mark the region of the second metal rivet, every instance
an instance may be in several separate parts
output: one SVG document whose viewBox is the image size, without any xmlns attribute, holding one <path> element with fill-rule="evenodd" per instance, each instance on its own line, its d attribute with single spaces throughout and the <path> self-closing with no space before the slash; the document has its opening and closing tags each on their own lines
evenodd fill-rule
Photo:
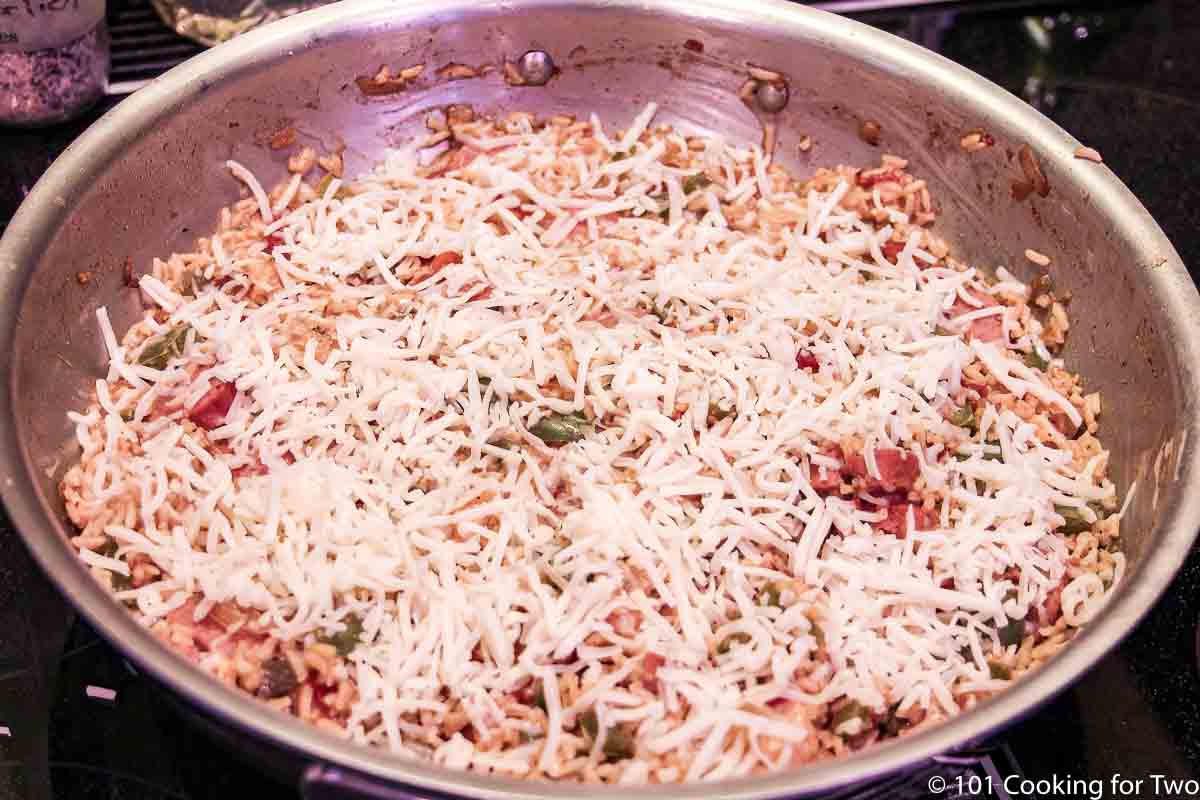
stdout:
<svg viewBox="0 0 1200 800">
<path fill-rule="evenodd" d="M 555 68 L 553 61 L 549 54 L 540 50 L 531 50 L 522 55 L 518 63 L 518 71 L 526 84 L 538 86 L 546 84 L 554 74 Z"/>
<path fill-rule="evenodd" d="M 760 109 L 766 112 L 773 113 L 781 111 L 789 102 L 789 90 L 787 84 L 782 81 L 760 81 L 755 91 L 756 102 Z"/>
</svg>

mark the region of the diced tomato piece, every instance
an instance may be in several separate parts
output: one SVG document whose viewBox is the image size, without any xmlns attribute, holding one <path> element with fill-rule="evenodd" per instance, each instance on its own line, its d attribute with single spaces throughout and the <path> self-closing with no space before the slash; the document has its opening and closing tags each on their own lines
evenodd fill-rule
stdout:
<svg viewBox="0 0 1200 800">
<path fill-rule="evenodd" d="M 332 710 L 332 702 L 334 697 L 337 693 L 337 689 L 335 685 L 322 685 L 319 676 L 314 675 L 306 681 L 311 685 L 313 692 L 313 701 L 315 706 L 327 715 L 331 714 Z"/>
<path fill-rule="evenodd" d="M 973 338 L 986 342 L 996 341 L 1004 338 L 1002 317 L 994 315 L 972 321 L 968 327 L 969 335 Z"/>
<path fill-rule="evenodd" d="M 226 630 L 212 618 L 212 611 L 198 622 L 193 619 L 195 610 L 198 603 L 197 597 L 192 596 L 184 604 L 170 612 L 167 616 L 167 620 L 173 625 L 187 628 L 191 636 L 196 649 L 203 652 L 211 651 L 215 642 L 226 635 Z"/>
<path fill-rule="evenodd" d="M 886 490 L 893 491 L 900 489 L 911 489 L 916 480 L 920 475 L 920 465 L 917 457 L 908 451 L 896 448 L 876 449 L 875 456 L 876 463 L 881 476 L 880 482 Z"/>
<path fill-rule="evenodd" d="M 428 280 L 448 265 L 462 262 L 462 254 L 454 251 L 446 251 L 435 256 L 428 262 L 422 262 L 406 280 L 407 284 L 412 285 Z"/>
<path fill-rule="evenodd" d="M 1075 438 L 1078 428 L 1071 420 L 1069 416 L 1064 412 L 1055 412 L 1049 416 L 1050 423 L 1061 433 L 1068 438 Z"/>
<path fill-rule="evenodd" d="M 906 243 L 889 240 L 881 245 L 882 254 L 886 260 L 894 264 L 898 262 L 898 256 L 905 246 Z"/>
<path fill-rule="evenodd" d="M 1065 575 L 1060 583 L 1048 592 L 1046 598 L 1040 606 L 1031 606 L 1026 616 L 1026 620 L 1042 627 L 1052 626 L 1061 616 L 1062 602 L 1062 592 L 1069 580 Z"/>
<path fill-rule="evenodd" d="M 847 473 L 852 476 L 867 478 L 868 474 L 865 458 L 861 453 L 854 452 L 845 457 L 845 464 Z"/>
<path fill-rule="evenodd" d="M 989 393 L 990 388 L 987 384 L 965 381 L 963 383 L 964 388 L 975 391 L 982 399 L 986 399 Z"/>
<path fill-rule="evenodd" d="M 831 468 L 813 467 L 810 472 L 810 476 L 809 480 L 814 490 L 820 493 L 827 493 L 839 491 L 842 481 L 840 473 L 835 469 Z"/>
<path fill-rule="evenodd" d="M 647 652 L 643 657 L 643 673 L 642 684 L 649 691 L 656 694 L 658 693 L 660 686 L 657 676 L 658 669 L 665 664 L 666 660 L 663 656 L 653 652 Z"/>
<path fill-rule="evenodd" d="M 855 505 L 857 509 L 865 511 L 876 511 L 889 506 L 908 502 L 908 494 L 905 490 L 900 492 L 883 493 L 877 492 L 873 493 L 873 501 L 860 496 L 855 498 Z"/>
<path fill-rule="evenodd" d="M 221 381 L 213 381 L 211 387 L 188 412 L 187 416 L 190 421 L 207 430 L 211 430 L 224 424 L 225 418 L 233 403 L 237 393 L 236 387 L 233 383 Z"/>
<path fill-rule="evenodd" d="M 1043 605 L 1043 617 L 1047 626 L 1055 623 L 1061 615 L 1062 601 L 1062 593 L 1065 585 L 1061 582 L 1059 585 L 1050 590 Z"/>
<path fill-rule="evenodd" d="M 907 517 L 909 507 L 913 508 L 915 526 L 917 530 L 926 530 L 933 526 L 932 513 L 919 506 L 904 502 L 887 505 L 887 517 L 874 525 L 875 529 L 883 533 L 887 533 L 902 539 L 906 538 L 908 532 Z"/>
<path fill-rule="evenodd" d="M 265 238 L 266 244 L 265 252 L 269 254 L 273 252 L 275 248 L 284 244 L 285 243 L 283 238 L 274 234 L 270 234 Z"/>
<path fill-rule="evenodd" d="M 906 520 L 908 504 L 897 504 L 886 507 L 886 518 L 874 524 L 875 529 L 881 532 L 890 534 L 902 539 L 906 537 Z"/>
<path fill-rule="evenodd" d="M 207 619 L 219 625 L 226 630 L 234 628 L 245 620 L 245 616 L 235 603 L 230 601 L 224 601 L 215 604 L 211 610 Z"/>
<path fill-rule="evenodd" d="M 851 453 L 846 458 L 847 469 L 850 474 L 866 479 L 868 489 L 872 491 L 882 490 L 888 492 L 911 489 L 920 474 L 920 465 L 915 455 L 899 448 L 875 448 L 874 456 L 880 477 L 876 479 L 869 476 L 865 456 L 861 453 Z"/>
<path fill-rule="evenodd" d="M 256 459 L 254 463 L 237 467 L 231 471 L 234 478 L 239 478 L 251 476 L 259 476 L 268 474 L 269 470 L 261 460 Z"/>
<path fill-rule="evenodd" d="M 820 363 L 814 355 L 809 350 L 799 350 L 796 356 L 796 364 L 799 369 L 817 371 L 820 367 Z"/>
<path fill-rule="evenodd" d="M 860 172 L 857 177 L 856 181 L 859 186 L 865 188 L 870 188 L 880 183 L 889 182 L 899 182 L 900 176 L 897 172 L 889 170 L 868 175 L 864 173 Z"/>
<path fill-rule="evenodd" d="M 193 622 L 193 616 L 198 600 L 195 596 L 189 597 L 186 602 L 174 609 L 167 614 L 167 621 L 173 624 L 189 624 Z"/>
<path fill-rule="evenodd" d="M 1001 315 L 993 314 L 970 321 L 967 327 L 967 333 L 969 337 L 986 342 L 995 341 L 1003 338 L 1003 323 Z M 995 299 L 983 292 L 972 291 L 971 295 L 982 304 L 977 307 L 968 303 L 960 297 L 956 298 L 948 313 L 952 317 L 956 317 L 985 308 L 990 308 L 1000 305 Z"/>
<path fill-rule="evenodd" d="M 435 272 L 450 264 L 462 263 L 463 258 L 461 253 L 453 251 L 446 251 L 434 257 L 430 265 Z"/>
<path fill-rule="evenodd" d="M 537 693 L 540 686 L 540 681 L 533 679 L 529 679 L 520 687 L 513 692 L 513 698 L 520 703 L 527 706 L 532 706 L 536 701 Z"/>
<path fill-rule="evenodd" d="M 826 493 L 837 492 L 840 488 L 842 481 L 842 474 L 838 468 L 830 467 L 825 468 L 815 465 L 810 465 L 809 472 L 809 481 L 814 490 L 822 494 Z M 834 445 L 823 450 L 823 455 L 843 462 L 843 454 L 840 446 Z"/>
</svg>

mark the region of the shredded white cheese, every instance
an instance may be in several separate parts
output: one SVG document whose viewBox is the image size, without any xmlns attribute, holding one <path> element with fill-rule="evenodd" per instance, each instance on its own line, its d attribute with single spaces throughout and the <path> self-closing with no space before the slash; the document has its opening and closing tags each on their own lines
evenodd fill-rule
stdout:
<svg viewBox="0 0 1200 800">
<path fill-rule="evenodd" d="M 102 390 L 125 381 L 127 391 L 96 413 L 73 416 L 98 501 L 134 496 L 138 513 L 105 528 L 123 552 L 148 554 L 165 574 L 128 595 L 150 621 L 163 617 L 196 592 L 211 606 L 229 600 L 251 609 L 283 639 L 336 634 L 353 615 L 363 622 L 362 642 L 348 657 L 358 692 L 347 721 L 350 737 L 457 766 L 564 775 L 582 740 L 577 719 L 592 711 L 600 727 L 634 726 L 639 747 L 622 780 L 718 778 L 781 765 L 814 734 L 806 716 L 792 721 L 768 703 L 825 704 L 845 697 L 880 713 L 895 703 L 958 711 L 956 693 L 989 679 L 986 659 L 1001 650 L 996 627 L 1041 605 L 1068 573 L 1056 504 L 1077 507 L 1115 493 L 1015 413 L 987 405 L 978 440 L 947 421 L 969 365 L 981 364 L 1014 396 L 1032 395 L 1080 424 L 1080 412 L 1003 341 L 988 343 L 939 334 L 957 297 L 976 307 L 979 277 L 934 262 L 915 231 L 894 265 L 881 255 L 891 234 L 840 206 L 849 185 L 775 198 L 764 154 L 711 141 L 698 156 L 721 181 L 694 202 L 680 188 L 689 173 L 662 164 L 665 143 L 647 133 L 656 109 L 651 104 L 615 145 L 593 124 L 602 152 L 588 161 L 563 157 L 557 188 L 545 177 L 561 159 L 553 129 L 525 129 L 470 144 L 489 154 L 450 174 L 423 177 L 419 152 L 399 150 L 339 199 L 335 180 L 321 197 L 289 210 L 294 183 L 273 207 L 255 176 L 234 161 L 227 167 L 250 191 L 279 246 L 269 255 L 280 283 L 261 304 L 246 299 L 252 277 L 185 297 L 153 277 L 141 287 L 174 325 L 192 326 L 186 354 L 158 373 L 127 358 L 102 309 L 97 316 L 113 366 Z M 905 511 L 906 538 L 880 532 L 886 503 L 815 491 L 818 464 L 836 476 L 843 463 L 825 448 L 848 440 L 865 444 L 866 479 L 886 478 L 888 448 L 909 453 L 942 505 L 924 531 L 913 507 Z M 501 751 L 476 746 L 488 737 L 530 734 L 529 722 L 503 710 L 531 679 L 544 687 L 545 735 Z M 214 380 L 235 384 L 237 396 L 219 426 L 185 434 L 181 416 L 207 394 Z M 551 449 L 535 435 L 540 420 L 576 411 L 597 422 L 581 440 Z M 1104 589 L 1084 574 L 1061 591 L 1070 624 L 1090 618 Z M 795 215 L 772 236 L 735 222 L 749 199 Z M 415 725 L 420 713 L 444 714 L 454 707 L 467 716 L 477 741 Z M 211 246 L 219 270 L 238 269 L 233 239 Z M 645 653 L 663 659 L 653 692 L 641 681 Z M 641 759 L 669 752 L 687 753 L 680 773 Z M 126 562 L 84 551 L 89 565 L 128 575 Z M 434 272 L 421 269 L 447 251 L 460 255 Z M 1006 311 L 997 306 L 971 311 L 960 324 Z M 558 683 L 567 674 L 580 683 L 565 697 Z M 798 354 L 815 358 L 818 370 L 798 369 Z"/>
</svg>

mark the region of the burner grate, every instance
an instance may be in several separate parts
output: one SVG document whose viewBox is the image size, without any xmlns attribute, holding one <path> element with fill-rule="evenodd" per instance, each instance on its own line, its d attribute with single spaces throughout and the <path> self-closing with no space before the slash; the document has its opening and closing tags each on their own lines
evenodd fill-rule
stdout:
<svg viewBox="0 0 1200 800">
<path fill-rule="evenodd" d="M 821 800 L 1015 800 L 1005 789 L 1005 782 L 1011 776 L 1024 777 L 1016 758 L 1009 746 L 1001 740 L 980 749 L 949 756 L 936 757 L 922 766 L 866 785 L 851 787 L 823 796 Z"/>
<path fill-rule="evenodd" d="M 130 94 L 171 68 L 205 49 L 167 28 L 146 0 L 131 0 L 127 2 L 110 4 L 108 19 L 112 56 L 108 94 L 118 96 Z"/>
</svg>

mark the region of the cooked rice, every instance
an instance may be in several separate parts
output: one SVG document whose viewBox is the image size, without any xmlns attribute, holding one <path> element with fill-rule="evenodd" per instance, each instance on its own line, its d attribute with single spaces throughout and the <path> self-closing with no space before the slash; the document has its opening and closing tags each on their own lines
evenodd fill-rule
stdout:
<svg viewBox="0 0 1200 800">
<path fill-rule="evenodd" d="M 993 137 L 982 131 L 977 130 L 970 132 L 963 136 L 960 142 L 960 147 L 967 152 L 978 152 L 994 145 L 994 141 Z"/>
<path fill-rule="evenodd" d="M 1039 266 L 1044 267 L 1048 266 L 1051 262 L 1050 258 L 1044 254 L 1036 250 L 1030 249 L 1026 249 L 1024 255 L 1029 261 Z"/>
<path fill-rule="evenodd" d="M 927 228 L 935 219 L 928 187 L 892 155 L 873 168 L 822 169 L 801 182 L 753 149 L 655 127 L 651 106 L 620 136 L 568 117 L 479 119 L 468 113 L 435 120 L 436 147 L 395 151 L 375 171 L 343 185 L 341 159 L 302 149 L 288 163 L 296 175 L 269 194 L 241 164 L 227 164 L 250 195 L 221 212 L 217 232 L 190 252 L 158 261 L 140 284 L 149 311 L 119 342 L 100 313 L 112 364 L 85 413 L 72 413 L 83 455 L 61 482 L 81 558 L 162 639 L 227 683 L 333 733 L 452 766 L 536 778 L 613 782 L 714 780 L 833 758 L 964 711 L 1053 655 L 1094 615 L 1123 571 L 1117 497 L 1097 435 L 1101 401 L 1053 356 L 1070 326 L 1058 301 L 1043 321 L 1026 286 L 1002 269 L 994 282 L 961 262 Z"/>
</svg>

